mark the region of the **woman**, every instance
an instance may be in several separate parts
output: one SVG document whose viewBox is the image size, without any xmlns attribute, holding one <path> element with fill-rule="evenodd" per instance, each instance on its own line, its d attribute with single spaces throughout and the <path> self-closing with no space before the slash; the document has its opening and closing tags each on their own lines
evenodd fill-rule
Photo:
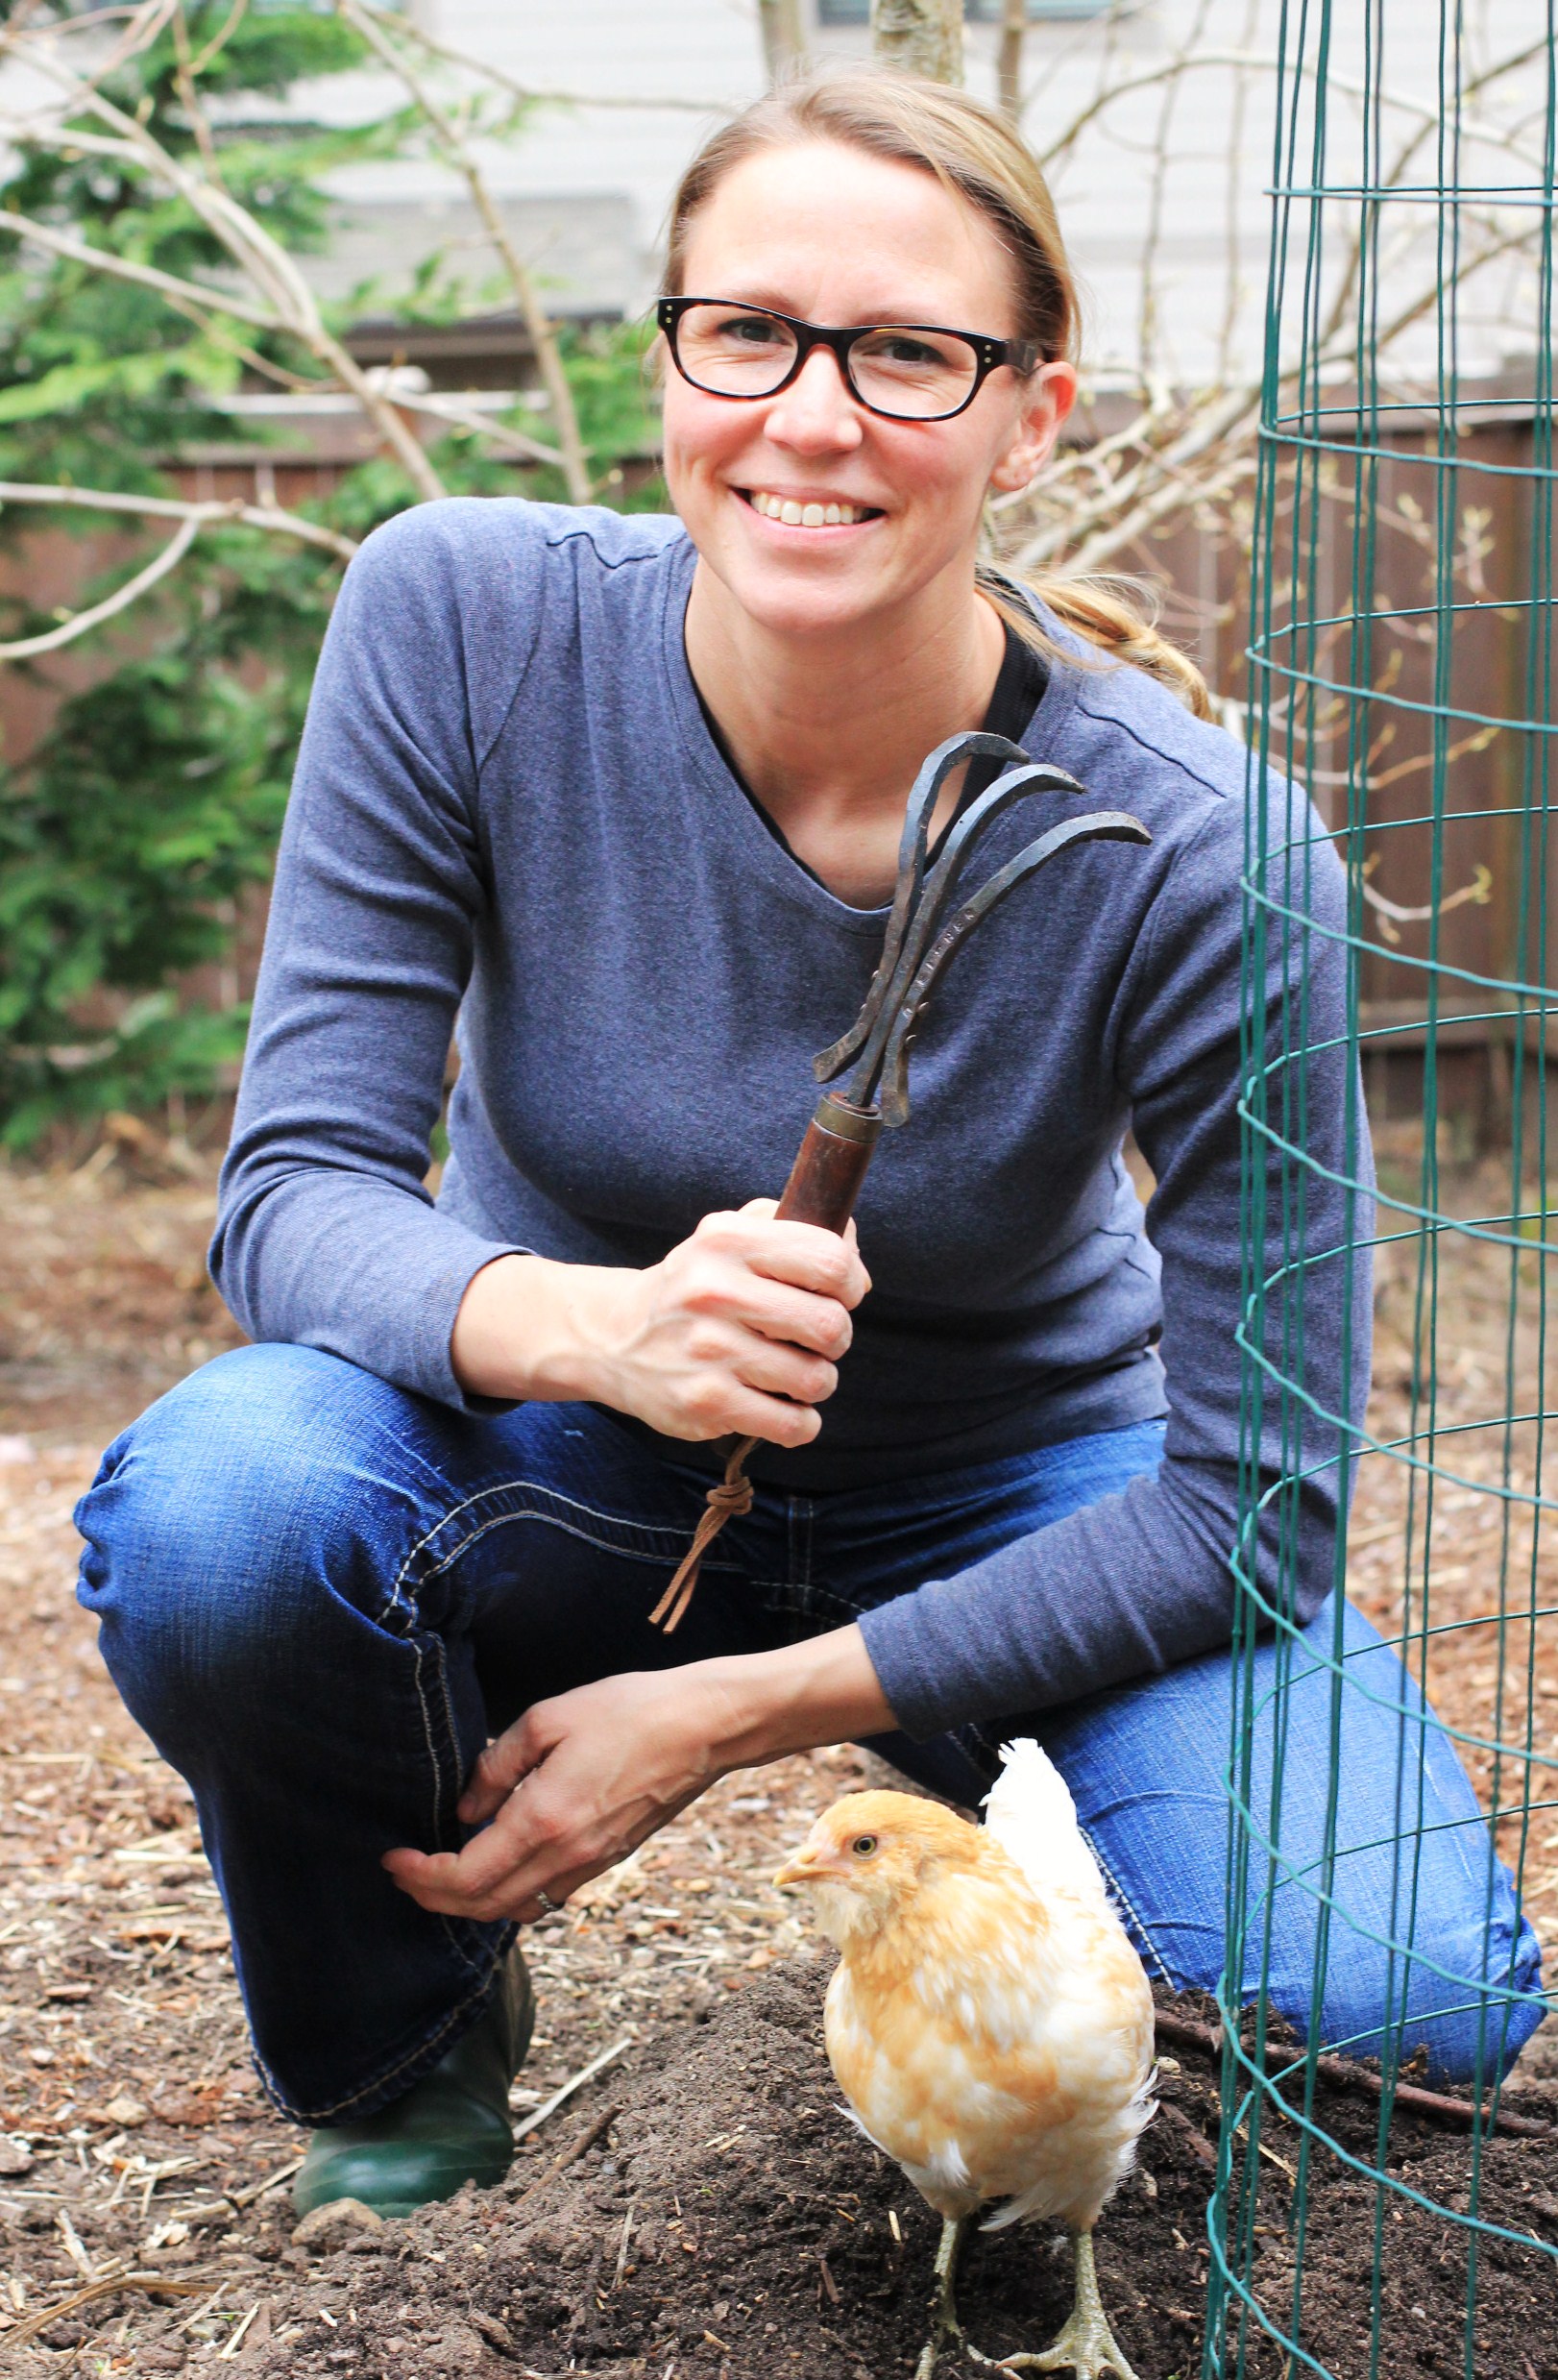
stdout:
<svg viewBox="0 0 1558 2380">
<path fill-rule="evenodd" d="M 855 76 L 772 96 L 712 139 L 678 193 L 666 285 L 665 458 L 675 521 L 499 503 L 427 505 L 379 530 L 351 568 L 322 659 L 285 835 L 212 1267 L 256 1344 L 192 1376 L 117 1441 L 83 1509 L 85 1595 L 128 1704 L 194 1788 L 268 2089 L 315 2136 L 298 2196 L 405 2206 L 502 2171 L 529 2003 L 511 1937 L 735 1766 L 848 1738 L 879 1745 L 907 1773 L 973 1803 L 1007 1733 L 1036 1730 L 1063 1770 L 1156 1975 L 1209 1986 L 1222 1959 L 1238 1379 L 1237 1073 L 1245 754 L 1206 720 L 1195 675 L 1146 627 L 1095 593 L 1006 587 L 976 562 L 983 503 L 1038 471 L 1075 399 L 1075 297 L 1046 191 L 1019 139 L 975 101 L 908 80 Z M 927 749 L 981 724 L 1013 736 L 1150 826 L 1151 848 L 1083 847 L 1011 898 L 969 945 L 915 1058 L 915 1119 L 879 1151 L 847 1242 L 772 1214 L 811 1102 L 809 1062 L 856 1014 L 880 946 L 908 785 Z M 1389 1967 L 1398 1707 L 1418 1708 L 1394 1657 L 1350 1614 L 1351 1696 L 1324 2028 L 1366 2047 L 1393 2008 L 1444 2072 L 1510 2056 L 1537 2020 L 1535 1949 L 1500 1872 L 1485 1906 L 1486 1835 L 1447 1741 L 1417 1729 L 1426 1807 L 1418 1965 Z M 1317 1424 L 1301 1517 L 1314 1680 L 1285 1697 L 1284 1850 L 1324 1836 L 1333 1471 Z M 648 1625 L 732 1433 L 756 1435 L 756 1503 L 714 1546 L 679 1633 Z M 1319 1900 L 1301 1875 L 1271 1904 L 1272 1990 L 1307 2019 Z M 1306 1376 L 1321 1411 L 1357 1411 L 1366 1382 L 1340 1378 L 1343 1313 L 1322 1285 L 1307 1307 Z M 1310 1144 L 1339 1171 L 1344 1077 L 1323 1062 L 1309 1082 Z M 455 1011 L 462 1059 L 438 1204 L 422 1188 Z M 1342 1029 L 1339 946 L 1312 937 L 1309 1040 Z M 1322 927 L 1344 917 L 1338 868 L 1318 827 L 1306 822 Z M 1156 1176 L 1150 1241 L 1119 1149 L 1130 1122 Z M 1023 803 L 983 847 L 992 867 L 1035 830 Z M 1311 1246 L 1342 1237 L 1323 1200 L 1309 1209 Z"/>
</svg>

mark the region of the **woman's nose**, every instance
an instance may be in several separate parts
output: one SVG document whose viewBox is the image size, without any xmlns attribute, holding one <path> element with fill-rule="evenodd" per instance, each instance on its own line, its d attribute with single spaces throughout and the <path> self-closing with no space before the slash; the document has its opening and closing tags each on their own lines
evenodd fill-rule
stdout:
<svg viewBox="0 0 1558 2380">
<path fill-rule="evenodd" d="M 845 451 L 858 447 L 864 437 L 860 412 L 844 380 L 841 368 L 831 351 L 820 346 L 812 352 L 795 380 L 770 404 L 765 427 L 767 434 L 777 443 L 813 452 L 825 450 Z"/>
</svg>

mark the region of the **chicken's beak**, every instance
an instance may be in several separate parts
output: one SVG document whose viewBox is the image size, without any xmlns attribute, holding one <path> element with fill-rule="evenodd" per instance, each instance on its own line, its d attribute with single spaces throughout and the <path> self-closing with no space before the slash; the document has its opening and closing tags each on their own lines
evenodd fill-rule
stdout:
<svg viewBox="0 0 1558 2380">
<path fill-rule="evenodd" d="M 804 1846 L 790 1856 L 772 1877 L 774 1887 L 808 1884 L 815 1880 L 816 1871 L 812 1852 Z"/>
</svg>

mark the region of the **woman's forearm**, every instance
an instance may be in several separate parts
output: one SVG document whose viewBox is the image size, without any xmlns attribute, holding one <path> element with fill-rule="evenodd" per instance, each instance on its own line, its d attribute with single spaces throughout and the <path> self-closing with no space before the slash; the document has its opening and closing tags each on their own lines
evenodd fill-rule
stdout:
<svg viewBox="0 0 1558 2380">
<path fill-rule="evenodd" d="M 759 1764 L 781 1755 L 893 1730 L 898 1724 L 882 1689 L 860 1628 L 853 1624 L 792 1646 L 696 1664 L 682 1676 L 696 1682 L 709 1700 L 711 1739 L 719 1771 Z"/>
<path fill-rule="evenodd" d="M 474 1275 L 457 1313 L 449 1343 L 455 1377 L 467 1394 L 504 1399 L 546 1401 L 608 1401 L 605 1377 L 614 1312 L 632 1274 L 613 1268 L 563 1264 L 534 1255 L 514 1254 L 496 1259 Z"/>
</svg>

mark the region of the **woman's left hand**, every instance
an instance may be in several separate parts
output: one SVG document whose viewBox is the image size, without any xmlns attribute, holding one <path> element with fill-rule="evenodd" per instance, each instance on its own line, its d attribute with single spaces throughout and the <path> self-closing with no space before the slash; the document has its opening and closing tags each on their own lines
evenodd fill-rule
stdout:
<svg viewBox="0 0 1558 2380">
<path fill-rule="evenodd" d="M 428 1911 L 478 1920 L 533 1919 L 542 1913 L 541 1892 L 558 1904 L 581 1884 L 618 1862 L 729 1769 L 894 1726 L 858 1629 L 851 1627 L 779 1652 L 701 1661 L 672 1670 L 617 1675 L 537 1704 L 482 1752 L 458 1806 L 462 1820 L 482 1829 L 457 1853 L 394 1850 L 382 1861 L 397 1883 Z"/>
</svg>

